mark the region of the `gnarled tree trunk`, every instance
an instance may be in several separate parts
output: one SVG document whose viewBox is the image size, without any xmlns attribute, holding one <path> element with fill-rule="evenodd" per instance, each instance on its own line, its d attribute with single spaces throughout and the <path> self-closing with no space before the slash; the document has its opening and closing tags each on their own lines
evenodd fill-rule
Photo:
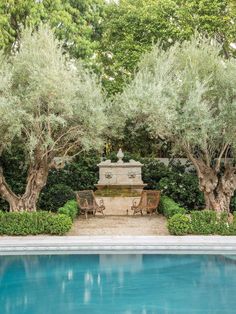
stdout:
<svg viewBox="0 0 236 314">
<path fill-rule="evenodd" d="M 200 173 L 198 173 L 199 183 L 200 190 L 204 193 L 205 205 L 206 209 L 214 209 L 218 211 L 219 209 L 215 198 L 215 194 L 214 193 L 217 187 L 218 183 L 218 179 L 217 175 L 215 171 L 209 167 L 206 166 L 202 163 L 199 165 Z"/>
<path fill-rule="evenodd" d="M 205 201 L 205 209 L 212 209 L 218 212 L 225 211 L 230 212 L 230 205 L 231 197 L 233 196 L 236 189 L 236 167 L 235 167 L 225 159 L 223 172 L 221 170 L 221 161 L 224 151 L 227 156 L 227 149 L 228 145 L 225 145 L 219 157 L 216 161 L 215 165 L 213 166 L 208 154 L 205 151 L 205 160 L 202 158 L 196 158 L 191 154 L 190 150 L 185 147 L 183 148 L 190 161 L 192 162 L 196 169 L 199 181 L 199 189 L 203 192 Z"/>
<path fill-rule="evenodd" d="M 1 171 L 0 175 L 0 195 L 9 203 L 10 207 L 10 211 L 36 211 L 36 207 L 39 196 L 42 189 L 46 184 L 49 170 L 48 164 L 44 160 L 35 163 L 31 165 L 28 172 L 26 188 L 24 193 L 22 196 L 18 196 L 10 189 L 5 180 Z"/>
<path fill-rule="evenodd" d="M 230 211 L 230 203 L 232 196 L 233 196 L 236 189 L 236 168 L 229 165 L 227 165 L 225 169 L 224 173 L 220 178 L 216 193 L 217 195 L 217 201 L 221 210 Z"/>
<path fill-rule="evenodd" d="M 223 174 L 211 167 L 206 165 L 202 160 L 197 160 L 198 169 L 197 174 L 198 172 L 199 184 L 200 190 L 204 193 L 205 203 L 206 209 L 212 209 L 218 212 L 223 211 L 230 212 L 230 201 L 232 196 L 233 196 L 236 189 L 236 179 L 235 168 L 229 165 L 226 166 Z"/>
</svg>

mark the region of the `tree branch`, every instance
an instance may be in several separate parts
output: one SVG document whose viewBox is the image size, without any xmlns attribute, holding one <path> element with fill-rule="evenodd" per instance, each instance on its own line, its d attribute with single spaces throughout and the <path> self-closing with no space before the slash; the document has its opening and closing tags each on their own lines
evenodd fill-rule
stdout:
<svg viewBox="0 0 236 314">
<path fill-rule="evenodd" d="M 222 149 L 216 163 L 215 170 L 217 173 L 221 170 L 220 169 L 221 160 L 223 156 L 229 145 L 227 142 L 222 148 Z"/>
<path fill-rule="evenodd" d="M 76 130 L 77 129 L 79 129 L 79 126 L 75 126 L 70 128 L 65 132 L 63 133 L 56 139 L 55 140 L 52 146 L 47 152 L 48 154 L 55 150 L 56 145 L 61 141 L 63 137 L 64 137 L 70 133 Z M 71 140 L 69 138 L 66 143 L 67 143 Z M 63 146 L 64 148 L 64 145 Z"/>
<path fill-rule="evenodd" d="M 200 168 L 196 159 L 190 151 L 189 146 L 190 145 L 182 145 L 183 150 L 191 162 L 192 162 L 196 169 L 198 176 L 200 177 L 202 176 Z"/>
<path fill-rule="evenodd" d="M 211 164 L 210 159 L 209 153 L 207 149 L 203 151 L 204 153 L 205 158 L 207 166 L 210 167 Z"/>
</svg>

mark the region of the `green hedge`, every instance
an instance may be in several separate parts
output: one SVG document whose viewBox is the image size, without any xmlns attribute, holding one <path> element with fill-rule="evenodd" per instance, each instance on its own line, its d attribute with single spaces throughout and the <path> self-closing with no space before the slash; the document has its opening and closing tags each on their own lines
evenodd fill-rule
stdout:
<svg viewBox="0 0 236 314">
<path fill-rule="evenodd" d="M 31 235 L 44 234 L 59 235 L 63 235 L 69 231 L 72 225 L 72 221 L 71 218 L 63 214 L 56 214 L 49 212 L 42 211 L 33 213 L 27 212 L 0 212 L 0 235 Z"/>
<path fill-rule="evenodd" d="M 186 210 L 182 207 L 179 206 L 175 201 L 170 198 L 166 196 L 161 196 L 160 202 L 159 206 L 158 211 L 168 218 L 169 218 L 176 214 L 185 214 L 186 212 Z"/>
<path fill-rule="evenodd" d="M 234 218 L 233 223 L 232 222 L 229 226 L 228 233 L 230 235 L 236 235 L 236 218 Z"/>
<path fill-rule="evenodd" d="M 69 216 L 72 220 L 73 222 L 74 220 L 79 213 L 79 209 L 76 201 L 74 200 L 69 200 L 71 201 L 67 201 L 64 206 L 59 208 L 58 211 L 59 214 L 63 214 Z"/>
<path fill-rule="evenodd" d="M 193 234 L 198 235 L 208 235 L 212 234 L 225 235 L 236 235 L 236 216 L 231 224 L 229 224 L 228 221 L 227 213 L 224 212 L 219 215 L 213 211 L 203 211 L 194 211 L 189 215 L 184 215 L 176 214 L 168 220 L 168 227 L 170 234 L 177 235 Z"/>
<path fill-rule="evenodd" d="M 175 215 L 171 217 L 168 221 L 168 229 L 170 233 L 170 234 L 177 235 L 185 235 L 189 234 L 190 231 L 191 233 L 191 223 L 190 219 L 187 215 L 181 214 L 175 214 Z"/>
<path fill-rule="evenodd" d="M 227 213 L 222 213 L 219 217 L 215 211 L 196 211 L 191 213 L 191 232 L 194 234 L 201 234 L 205 235 L 212 234 L 222 234 L 227 233 L 228 226 L 227 225 Z"/>
</svg>

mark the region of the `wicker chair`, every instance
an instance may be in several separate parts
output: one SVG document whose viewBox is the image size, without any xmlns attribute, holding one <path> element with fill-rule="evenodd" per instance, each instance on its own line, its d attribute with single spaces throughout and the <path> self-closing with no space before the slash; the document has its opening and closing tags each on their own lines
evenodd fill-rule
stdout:
<svg viewBox="0 0 236 314">
<path fill-rule="evenodd" d="M 157 208 L 159 204 L 160 198 L 160 191 L 154 190 L 143 190 L 141 196 L 141 198 L 137 198 L 133 200 L 133 205 L 131 206 L 131 210 L 133 210 L 133 214 L 139 213 L 140 212 L 142 216 L 143 215 L 143 211 L 146 211 L 147 214 L 153 214 Z"/>
<path fill-rule="evenodd" d="M 96 201 L 94 193 L 92 190 L 85 190 L 83 191 L 79 191 L 76 193 L 77 201 L 79 207 L 82 214 L 85 214 L 86 219 L 90 213 L 94 215 L 98 212 L 102 213 L 104 216 L 104 212 L 105 208 L 103 199 L 99 199 L 99 203 Z"/>
</svg>

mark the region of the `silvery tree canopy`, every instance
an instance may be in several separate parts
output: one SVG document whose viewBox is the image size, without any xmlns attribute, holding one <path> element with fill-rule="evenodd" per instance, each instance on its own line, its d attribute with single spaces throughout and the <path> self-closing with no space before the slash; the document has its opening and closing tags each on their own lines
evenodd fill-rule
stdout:
<svg viewBox="0 0 236 314">
<path fill-rule="evenodd" d="M 196 35 L 192 39 L 181 44 L 177 44 L 165 51 L 160 45 L 155 46 L 149 54 L 145 55 L 139 66 L 139 70 L 133 81 L 117 99 L 117 104 L 122 104 L 127 114 L 131 115 L 138 125 L 144 124 L 152 135 L 171 142 L 173 154 L 180 153 L 188 158 L 195 166 L 199 180 L 200 189 L 204 192 L 206 207 L 219 211 L 224 210 L 229 211 L 230 199 L 236 188 L 236 169 L 235 165 L 236 133 L 236 59 L 224 59 L 221 55 L 221 47 L 213 40 L 207 39 Z"/>
<path fill-rule="evenodd" d="M 98 148 L 102 143 L 103 130 L 106 125 L 105 104 L 101 88 L 94 75 L 87 72 L 80 63 L 71 60 L 63 50 L 60 44 L 55 38 L 53 33 L 49 28 L 44 26 L 34 33 L 30 28 L 25 30 L 21 39 L 20 51 L 9 59 L 1 55 L 0 76 L 0 114 L 1 118 L 0 131 L 0 145 L 1 151 L 10 147 L 13 140 L 17 138 L 23 141 L 26 155 L 26 161 L 29 165 L 26 187 L 24 195 L 19 196 L 14 193 L 7 184 L 1 170 L 0 177 L 0 196 L 10 203 L 10 210 L 35 210 L 38 197 L 42 187 L 46 184 L 49 168 L 54 167 L 61 167 L 82 150 L 92 148 Z"/>
</svg>

